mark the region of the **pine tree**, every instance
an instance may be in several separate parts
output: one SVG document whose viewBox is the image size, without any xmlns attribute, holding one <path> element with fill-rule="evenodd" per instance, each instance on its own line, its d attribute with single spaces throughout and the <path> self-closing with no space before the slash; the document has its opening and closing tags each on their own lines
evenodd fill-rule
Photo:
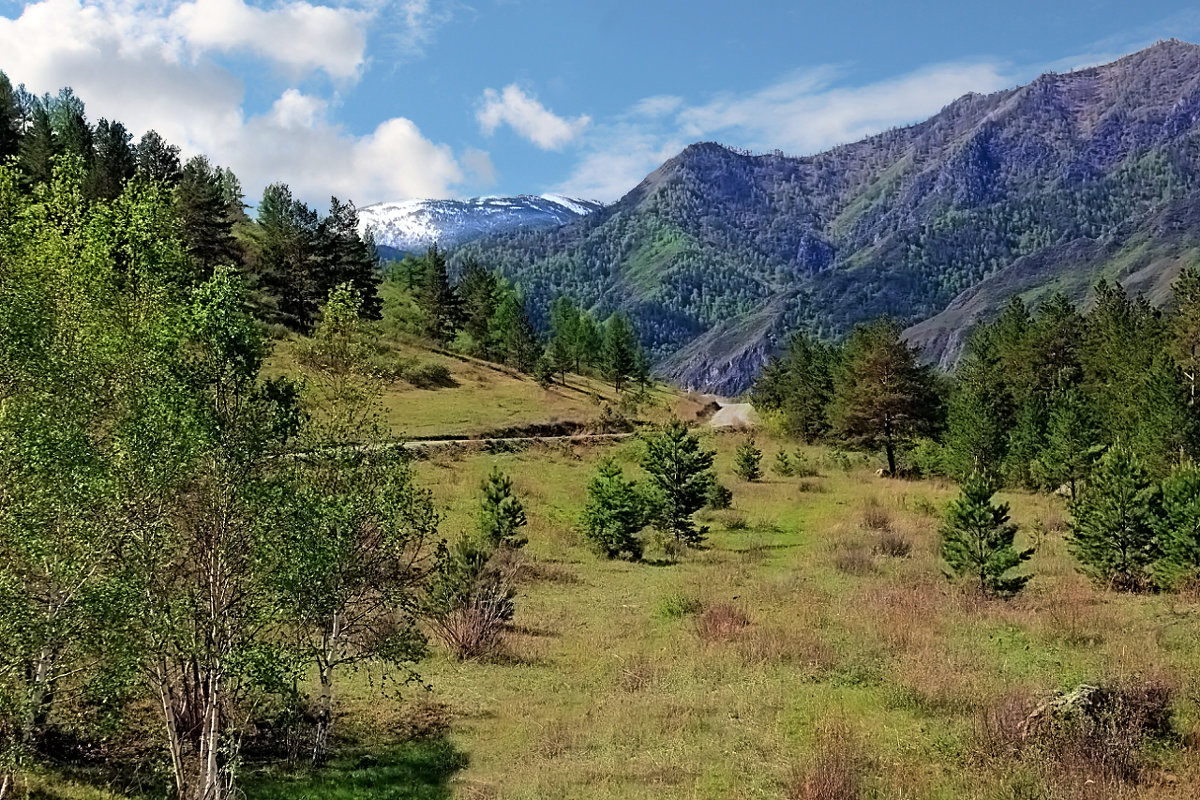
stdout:
<svg viewBox="0 0 1200 800">
<path fill-rule="evenodd" d="M 623 390 L 628 379 L 634 373 L 638 344 L 636 335 L 628 318 L 622 314 L 612 314 L 604 325 L 603 351 L 604 371 L 606 376 L 618 392 Z"/>
<path fill-rule="evenodd" d="M 1176 470 L 1162 482 L 1161 511 L 1156 520 L 1156 534 L 1163 556 L 1156 571 L 1166 584 L 1171 584 L 1200 577 L 1200 471 L 1195 466 Z"/>
<path fill-rule="evenodd" d="M 1182 271 L 1172 288 L 1177 310 L 1169 321 L 1170 335 L 1170 350 L 1183 372 L 1187 382 L 1189 406 L 1197 405 L 1197 382 L 1200 377 L 1200 270 L 1192 267 Z"/>
<path fill-rule="evenodd" d="M 64 87 L 55 98 L 47 100 L 50 122 L 54 132 L 55 154 L 78 158 L 90 171 L 93 155 L 93 132 L 86 119 L 84 104 L 69 87 Z"/>
<path fill-rule="evenodd" d="M 382 305 L 378 290 L 380 279 L 379 259 L 373 242 L 359 233 L 359 217 L 352 202 L 342 203 L 334 196 L 331 200 L 329 214 L 317 225 L 315 257 L 318 263 L 312 267 L 318 291 L 344 284 L 352 285 L 362 299 L 362 314 L 366 319 L 380 319 Z"/>
<path fill-rule="evenodd" d="M 1033 474 L 1047 489 L 1056 490 L 1065 485 L 1073 501 L 1077 496 L 1079 483 L 1088 475 L 1103 449 L 1094 415 L 1088 397 L 1080 389 L 1068 388 L 1057 393 L 1052 402 L 1049 417 L 1046 443 L 1038 460 L 1033 463 Z"/>
<path fill-rule="evenodd" d="M 1168 354 L 1160 350 L 1152 360 L 1146 373 L 1139 377 L 1137 389 L 1132 392 L 1129 401 L 1135 426 L 1128 434 L 1128 441 L 1134 453 L 1154 476 L 1164 476 L 1174 467 L 1193 459 L 1197 453 L 1197 442 L 1200 437 L 1195 409 L 1189 406 L 1189 387 L 1183 372 Z"/>
<path fill-rule="evenodd" d="M 149 130 L 142 136 L 136 148 L 136 174 L 148 181 L 161 183 L 172 186 L 178 181 L 181 173 L 179 154 L 179 147 L 168 143 L 154 130 Z"/>
<path fill-rule="evenodd" d="M 1151 569 L 1160 556 L 1160 546 L 1156 531 L 1156 520 L 1161 505 L 1158 487 L 1153 485 L 1141 463 L 1124 447 L 1117 447 L 1110 450 L 1100 461 L 1071 507 L 1074 518 L 1068 545 L 1083 571 L 1097 581 L 1120 590 L 1140 590 L 1152 586 Z"/>
<path fill-rule="evenodd" d="M 514 549 L 524 546 L 527 540 L 519 536 L 519 529 L 528 524 L 523 504 L 514 496 L 512 479 L 495 466 L 481 486 L 482 495 L 477 517 L 478 531 L 483 543 L 490 547 L 502 547 Z"/>
<path fill-rule="evenodd" d="M 787 452 L 783 450 L 778 450 L 775 456 L 775 461 L 773 467 L 775 473 L 781 477 L 792 477 L 795 473 L 795 469 Z"/>
<path fill-rule="evenodd" d="M 585 369 L 593 369 L 603 361 L 603 348 L 604 336 L 601 327 L 590 312 L 585 312 L 580 315 L 578 338 L 575 348 L 575 372 L 582 373 Z"/>
<path fill-rule="evenodd" d="M 968 478 L 959 496 L 947 509 L 941 529 L 941 555 L 952 576 L 977 578 L 982 592 L 988 596 L 1010 596 L 1020 591 L 1031 576 L 1005 576 L 1012 570 L 1029 559 L 1033 553 L 1031 549 L 1020 551 L 1015 549 L 1014 542 L 1017 526 L 1009 523 L 1008 504 L 992 505 L 994 489 L 988 479 L 977 474 Z"/>
<path fill-rule="evenodd" d="M 896 451 L 915 436 L 932 432 L 936 427 L 939 403 L 930 369 L 919 364 L 916 352 L 901 339 L 899 325 L 884 319 L 873 323 L 856 327 L 847 343 L 842 367 L 837 377 L 833 402 L 830 409 L 833 432 L 853 447 L 870 450 L 882 449 L 886 456 L 889 475 L 897 475 Z"/>
<path fill-rule="evenodd" d="M 23 176 L 27 185 L 48 184 L 51 178 L 57 147 L 49 113 L 43 102 L 37 100 L 30 110 L 30 123 L 21 140 L 19 151 L 19 162 Z"/>
<path fill-rule="evenodd" d="M 444 344 L 453 338 L 458 315 L 458 299 L 449 281 L 446 258 L 435 243 L 429 249 L 424 258 L 424 269 L 421 283 L 417 292 L 417 303 L 425 315 L 425 333 L 433 341 Z"/>
<path fill-rule="evenodd" d="M 21 121 L 22 113 L 18 103 L 16 94 L 8 77 L 0 70 L 0 163 L 18 154 L 20 145 Z"/>
<path fill-rule="evenodd" d="M 185 247 L 200 269 L 201 274 L 207 275 L 218 265 L 241 264 L 241 254 L 232 235 L 232 226 L 219 174 L 204 156 L 195 156 L 185 164 L 175 188 L 176 203 L 182 224 Z"/>
<path fill-rule="evenodd" d="M 712 471 L 714 452 L 702 448 L 699 438 L 690 432 L 682 422 L 675 420 L 647 439 L 642 465 L 651 478 L 651 516 L 658 530 L 680 544 L 696 545 L 703 541 L 708 528 L 697 526 L 691 516 L 705 505 L 710 486 L 716 480 Z"/>
<path fill-rule="evenodd" d="M 502 297 L 489 323 L 489 350 L 501 361 L 526 373 L 531 373 L 543 351 L 537 339 L 535 331 L 527 315 L 523 304 L 515 291 L 506 287 L 501 290 Z"/>
<path fill-rule="evenodd" d="M 1014 425 L 1014 404 L 1002 366 L 1002 362 L 990 328 L 984 328 L 971 337 L 966 356 L 960 362 L 955 374 L 956 385 L 948 406 L 945 450 L 951 475 L 963 479 L 976 472 L 998 476 L 1006 459 L 1010 432 Z"/>
<path fill-rule="evenodd" d="M 493 354 L 488 351 L 488 324 L 496 309 L 500 287 L 499 279 L 495 274 L 487 271 L 475 259 L 468 259 L 465 264 L 456 290 L 460 301 L 463 329 L 470 338 L 476 350 L 475 355 L 490 358 Z"/>
<path fill-rule="evenodd" d="M 743 441 L 736 450 L 734 472 L 741 479 L 748 482 L 757 482 L 762 476 L 761 462 L 763 455 L 762 451 L 756 445 L 754 438 L 750 437 Z"/>
<path fill-rule="evenodd" d="M 562 382 L 566 384 L 566 373 L 572 369 L 578 369 L 580 359 L 578 351 L 581 321 L 580 311 L 573 301 L 563 295 L 553 301 L 550 308 L 550 332 L 549 351 L 551 361 L 561 376 Z"/>
<path fill-rule="evenodd" d="M 772 360 L 754 385 L 751 398 L 757 407 L 768 410 L 777 410 L 781 415 L 786 432 L 812 443 L 828 430 L 828 411 L 833 389 L 833 373 L 837 360 L 837 352 L 802 332 L 793 335 L 783 356 Z"/>
<path fill-rule="evenodd" d="M 131 143 L 132 137 L 120 122 L 112 122 L 102 118 L 97 125 L 94 137 L 94 156 L 93 167 L 89 180 L 89 196 L 95 199 L 111 200 L 120 194 L 126 182 L 132 178 L 136 169 L 136 157 Z"/>
<path fill-rule="evenodd" d="M 608 558 L 628 557 L 631 561 L 641 559 L 643 547 L 638 535 L 646 525 L 645 503 L 635 483 L 626 478 L 620 466 L 610 457 L 601 462 L 588 485 L 588 501 L 582 515 L 582 525 L 585 536 L 599 552 Z"/>
</svg>

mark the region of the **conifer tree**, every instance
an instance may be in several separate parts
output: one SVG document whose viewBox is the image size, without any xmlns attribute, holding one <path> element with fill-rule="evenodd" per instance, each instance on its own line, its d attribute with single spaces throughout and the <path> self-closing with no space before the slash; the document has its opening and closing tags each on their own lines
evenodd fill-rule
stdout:
<svg viewBox="0 0 1200 800">
<path fill-rule="evenodd" d="M 1161 510 L 1155 522 L 1156 535 L 1162 551 L 1163 557 L 1156 571 L 1164 583 L 1171 584 L 1180 581 L 1200 577 L 1200 471 L 1193 466 L 1176 470 L 1162 482 Z"/>
<path fill-rule="evenodd" d="M 335 197 L 331 199 L 329 214 L 319 222 L 316 232 L 316 249 L 314 255 L 317 263 L 313 264 L 314 282 L 319 292 L 345 283 L 353 286 L 362 301 L 361 314 L 368 319 L 379 319 L 382 306 L 378 291 L 380 279 L 378 254 L 372 240 L 360 235 L 358 212 L 351 201 L 343 203 Z M 230 210 L 226 203 L 226 214 Z"/>
<path fill-rule="evenodd" d="M 956 370 L 956 384 L 948 406 L 946 445 L 946 454 L 951 476 L 964 478 L 976 472 L 998 474 L 1007 456 L 1010 432 L 1014 423 L 1014 403 L 1007 383 L 1000 356 L 990 328 L 984 328 L 973 335 L 968 346 L 968 351 Z"/>
<path fill-rule="evenodd" d="M 17 96 L 7 75 L 0 71 L 0 162 L 17 155 L 19 151 L 22 113 L 17 101 Z"/>
<path fill-rule="evenodd" d="M 185 164 L 175 188 L 176 203 L 182 225 L 184 242 L 188 252 L 194 259 L 202 274 L 207 275 L 218 265 L 240 264 L 241 255 L 232 235 L 232 225 L 218 172 L 204 156 L 195 156 Z"/>
<path fill-rule="evenodd" d="M 30 119 L 29 125 L 21 140 L 19 150 L 19 162 L 26 185 L 48 184 L 52 177 L 53 163 L 57 150 L 55 134 L 51 124 L 49 112 L 42 101 L 37 100 L 29 111 Z"/>
<path fill-rule="evenodd" d="M 97 125 L 94 137 L 94 159 L 92 171 L 89 177 L 89 195 L 93 198 L 111 200 L 120 194 L 126 182 L 133 177 L 136 167 L 135 153 L 131 144 L 132 137 L 120 122 L 112 122 L 102 118 Z"/>
<path fill-rule="evenodd" d="M 757 407 L 778 411 L 781 415 L 785 431 L 812 443 L 829 429 L 828 410 L 833 390 L 833 375 L 837 360 L 837 352 L 804 332 L 793 335 L 783 356 L 772 360 L 754 386 L 751 398 Z"/>
<path fill-rule="evenodd" d="M 585 368 L 592 369 L 603 362 L 603 347 L 604 337 L 602 329 L 591 312 L 585 312 L 580 315 L 578 339 L 575 347 L 576 359 L 575 372 L 582 373 Z"/>
<path fill-rule="evenodd" d="M 578 350 L 580 338 L 581 316 L 578 308 L 573 301 L 562 295 L 553 301 L 550 308 L 550 331 L 549 352 L 551 361 L 565 385 L 568 370 L 579 368 L 580 356 Z"/>
<path fill-rule="evenodd" d="M 179 154 L 179 147 L 168 143 L 154 130 L 149 130 L 142 136 L 136 148 L 136 174 L 148 181 L 162 183 L 172 187 L 178 180 L 181 172 Z"/>
<path fill-rule="evenodd" d="M 514 549 L 524 546 L 527 540 L 519 535 L 519 530 L 528 523 L 523 504 L 513 493 L 512 479 L 495 466 L 481 485 L 481 498 L 477 516 L 478 530 L 483 544 L 489 547 L 502 547 Z"/>
<path fill-rule="evenodd" d="M 869 450 L 883 450 L 887 460 L 889 475 L 897 475 L 897 451 L 915 436 L 932 432 L 936 428 L 939 404 L 930 370 L 918 362 L 916 352 L 901 339 L 899 325 L 883 318 L 873 323 L 856 327 L 846 346 L 844 361 L 837 378 L 830 414 L 834 432 L 853 447 Z"/>
<path fill-rule="evenodd" d="M 740 444 L 735 453 L 735 461 L 734 472 L 741 479 L 748 482 L 757 482 L 762 476 L 761 462 L 763 455 L 762 451 L 757 446 L 753 437 L 749 437 Z"/>
<path fill-rule="evenodd" d="M 791 477 L 796 473 L 790 457 L 786 451 L 782 449 L 776 452 L 773 468 L 776 474 L 782 477 Z"/>
<path fill-rule="evenodd" d="M 610 457 L 601 462 L 588 485 L 588 501 L 582 515 L 582 527 L 589 542 L 606 558 L 628 557 L 631 561 L 641 559 L 643 547 L 638 535 L 646 525 L 645 502 L 635 483 L 626 478 L 620 466 Z"/>
<path fill-rule="evenodd" d="M 1200 377 L 1200 270 L 1191 267 L 1182 271 L 1172 288 L 1177 309 L 1169 322 L 1170 336 L 1170 350 L 1184 374 L 1188 389 L 1188 402 L 1191 407 L 1197 405 L 1197 382 Z"/>
<path fill-rule="evenodd" d="M 499 279 L 495 274 L 487 271 L 473 257 L 465 262 L 457 290 L 461 306 L 463 329 L 478 350 L 475 354 L 488 358 L 491 354 L 488 350 L 488 324 L 496 309 L 500 287 Z"/>
<path fill-rule="evenodd" d="M 515 291 L 506 287 L 502 292 L 502 297 L 489 323 L 489 349 L 495 357 L 525 373 L 532 373 L 543 351 L 523 304 Z"/>
<path fill-rule="evenodd" d="M 636 354 L 639 347 L 635 333 L 628 318 L 622 314 L 613 314 L 607 321 L 604 327 L 603 349 L 604 369 L 607 378 L 611 381 L 618 392 L 623 390 L 627 381 L 634 371 L 636 363 Z"/>
<path fill-rule="evenodd" d="M 695 545 L 702 542 L 707 532 L 707 527 L 698 527 L 691 516 L 706 504 L 710 486 L 716 481 L 712 471 L 714 453 L 703 448 L 698 437 L 689 431 L 682 421 L 675 420 L 647 439 L 642 465 L 650 477 L 651 491 L 651 517 L 659 531 L 679 544 Z"/>
<path fill-rule="evenodd" d="M 1161 506 L 1159 488 L 1152 484 L 1142 464 L 1124 447 L 1114 447 L 1102 458 L 1071 507 L 1073 518 L 1068 545 L 1083 571 L 1098 582 L 1120 590 L 1141 590 L 1153 586 L 1151 570 L 1161 553 L 1155 524 Z"/>
<path fill-rule="evenodd" d="M 994 488 L 988 479 L 977 473 L 968 478 L 959 496 L 947 509 L 941 529 L 941 555 L 952 575 L 977 579 L 981 590 L 987 596 L 1010 596 L 1020 591 L 1031 576 L 1008 576 L 1009 572 L 1032 557 L 1032 549 L 1018 551 L 1013 544 L 1018 526 L 1009 523 L 1009 512 L 1007 504 L 993 505 Z"/>
<path fill-rule="evenodd" d="M 1069 497 L 1073 500 L 1077 497 L 1079 484 L 1089 473 L 1103 449 L 1094 415 L 1088 397 L 1081 390 L 1071 387 L 1058 392 L 1052 401 L 1048 422 L 1046 443 L 1038 459 L 1033 465 L 1033 474 L 1047 489 L 1056 490 L 1064 485 L 1068 487 Z"/>
<path fill-rule="evenodd" d="M 453 339 L 458 313 L 458 299 L 449 281 L 447 263 L 444 255 L 434 243 L 425 254 L 422 280 L 417 293 L 417 301 L 425 316 L 425 334 L 434 341 L 443 344 Z"/>
</svg>

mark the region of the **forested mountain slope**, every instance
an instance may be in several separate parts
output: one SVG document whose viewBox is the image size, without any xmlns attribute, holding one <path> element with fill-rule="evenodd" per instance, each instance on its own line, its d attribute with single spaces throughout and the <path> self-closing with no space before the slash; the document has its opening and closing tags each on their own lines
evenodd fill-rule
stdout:
<svg viewBox="0 0 1200 800">
<path fill-rule="evenodd" d="M 710 143 L 692 145 L 651 174 L 620 201 L 563 227 L 491 238 L 460 249 L 456 259 L 475 258 L 517 280 L 540 308 L 548 298 L 565 293 L 600 311 L 622 307 L 633 314 L 664 375 L 686 386 L 733 392 L 744 389 L 787 331 L 801 325 L 833 338 L 857 323 L 886 313 L 915 326 L 909 333 L 935 360 L 953 361 L 966 330 L 1016 292 L 1031 300 L 1058 288 L 1081 300 L 1094 280 L 1103 275 L 1156 295 L 1200 247 L 1197 182 L 1200 165 L 1200 46 L 1170 40 L 1102 67 L 1040 77 L 1028 85 L 987 95 L 964 95 L 931 119 L 809 157 L 746 154 Z"/>
</svg>

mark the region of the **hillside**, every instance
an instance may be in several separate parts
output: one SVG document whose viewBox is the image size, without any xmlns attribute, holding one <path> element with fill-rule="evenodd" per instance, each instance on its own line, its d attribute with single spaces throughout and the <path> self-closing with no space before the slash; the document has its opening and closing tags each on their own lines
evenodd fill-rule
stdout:
<svg viewBox="0 0 1200 800">
<path fill-rule="evenodd" d="M 543 196 L 521 195 L 514 197 L 486 197 L 467 200 L 418 200 L 370 205 L 358 210 L 361 230 L 373 230 L 377 247 L 385 258 L 423 251 L 435 243 L 443 247 L 454 247 L 490 234 L 511 232 L 515 230 L 539 230 L 573 221 L 602 207 L 600 203 L 551 195 Z"/>
<path fill-rule="evenodd" d="M 1081 301 L 1096 278 L 1106 276 L 1158 296 L 1200 244 L 1196 215 L 1200 149 L 1200 46 L 1170 40 L 1107 65 L 1065 74 L 1046 74 L 1028 85 L 987 95 L 965 95 L 929 120 L 805 158 L 747 154 L 710 143 L 692 145 L 651 174 L 619 202 L 560 228 L 512 233 L 462 248 L 456 258 L 477 257 L 518 281 L 543 306 L 543 299 L 564 292 L 602 311 L 620 307 L 632 311 L 658 360 L 659 373 L 681 385 L 727 393 L 742 391 L 788 331 L 802 324 L 827 337 L 839 336 L 855 323 L 886 313 L 915 326 L 909 333 L 935 361 L 953 362 L 968 328 L 1015 292 L 1033 300 L 1059 288 Z"/>
</svg>

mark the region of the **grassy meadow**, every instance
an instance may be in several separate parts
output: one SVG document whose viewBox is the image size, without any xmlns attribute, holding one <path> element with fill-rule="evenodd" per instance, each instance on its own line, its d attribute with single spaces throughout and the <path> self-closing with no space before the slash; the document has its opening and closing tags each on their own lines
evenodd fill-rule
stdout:
<svg viewBox="0 0 1200 800">
<path fill-rule="evenodd" d="M 419 668 L 427 688 L 407 686 L 398 699 L 382 701 L 365 673 L 342 689 L 346 757 L 317 774 L 257 774 L 247 787 L 249 797 L 512 798 L 816 798 L 1185 797 L 1200 783 L 1200 766 L 1187 746 L 1196 727 L 1197 668 L 1200 664 L 1200 607 L 1183 596 L 1124 596 L 1095 588 L 1077 573 L 1063 541 L 1067 514 L 1058 497 L 1005 493 L 1021 532 L 1018 543 L 1038 548 L 1028 567 L 1037 576 L 1014 601 L 986 600 L 943 578 L 937 555 L 937 516 L 956 490 L 949 483 L 878 478 L 873 461 L 807 449 L 818 475 L 783 479 L 768 470 L 779 443 L 759 434 L 769 475 L 755 484 L 734 479 L 730 469 L 740 433 L 705 431 L 705 441 L 718 451 L 718 473 L 735 495 L 733 509 L 701 513 L 712 529 L 705 548 L 672 559 L 651 548 L 644 563 L 603 562 L 588 549 L 574 528 L 596 460 L 610 452 L 637 474 L 638 441 L 606 447 L 536 446 L 516 452 L 435 455 L 419 463 L 419 475 L 448 513 L 442 531 L 451 539 L 470 526 L 479 482 L 494 464 L 511 473 L 530 517 L 517 612 L 500 658 L 460 662 L 438 651 Z M 1055 690 L 1122 679 L 1159 681 L 1174 688 L 1174 743 L 1148 755 L 1150 766 L 1136 782 L 1124 783 L 1061 756 L 1037 756 L 1013 746 L 1014 725 Z"/>
</svg>

